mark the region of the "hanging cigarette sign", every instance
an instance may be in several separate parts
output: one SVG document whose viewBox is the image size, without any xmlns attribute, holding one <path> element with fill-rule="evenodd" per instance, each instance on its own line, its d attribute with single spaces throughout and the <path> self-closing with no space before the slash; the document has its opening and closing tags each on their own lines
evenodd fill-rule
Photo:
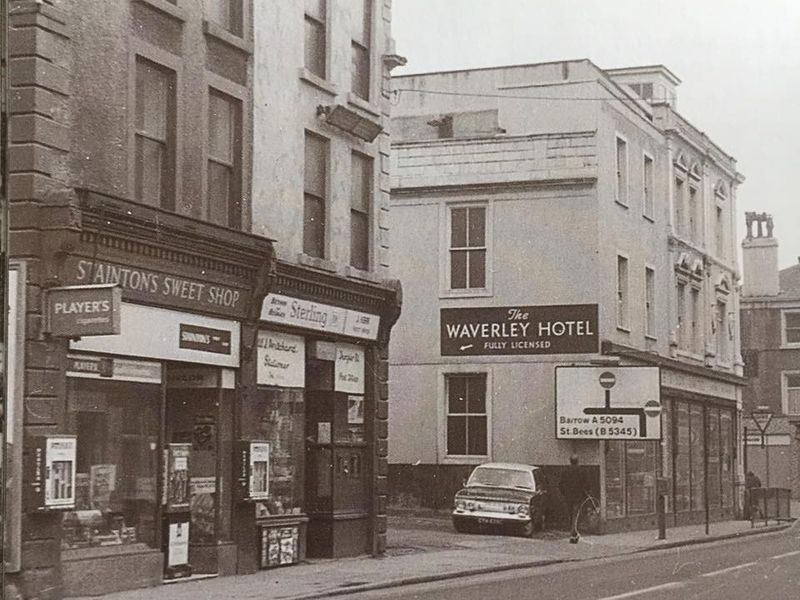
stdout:
<svg viewBox="0 0 800 600">
<path fill-rule="evenodd" d="M 52 288 L 46 291 L 47 305 L 47 330 L 53 337 L 76 337 L 106 335 L 115 335 L 120 333 L 121 288 L 116 285 L 89 285 Z"/>
<path fill-rule="evenodd" d="M 661 440 L 660 369 L 656 367 L 556 367 L 556 439 Z"/>
</svg>

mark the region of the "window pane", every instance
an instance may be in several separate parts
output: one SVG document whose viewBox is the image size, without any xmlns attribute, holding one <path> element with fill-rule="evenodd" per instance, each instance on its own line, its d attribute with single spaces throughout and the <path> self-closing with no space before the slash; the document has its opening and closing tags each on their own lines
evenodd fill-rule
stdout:
<svg viewBox="0 0 800 600">
<path fill-rule="evenodd" d="M 368 216 L 364 213 L 355 210 L 351 210 L 351 251 L 350 262 L 353 267 L 363 270 L 368 270 L 369 240 L 369 229 Z"/>
<path fill-rule="evenodd" d="M 487 420 L 485 416 L 477 417 L 472 416 L 467 418 L 468 423 L 467 428 L 468 454 L 473 455 L 487 455 Z"/>
<path fill-rule="evenodd" d="M 794 415 L 800 414 L 800 389 L 788 389 L 787 392 L 787 413 Z"/>
<path fill-rule="evenodd" d="M 679 402 L 675 404 L 677 435 L 676 443 L 675 472 L 675 507 L 677 511 L 689 511 L 690 453 L 690 438 L 688 405 L 684 402 Z"/>
<path fill-rule="evenodd" d="M 162 176 L 164 165 L 165 144 L 136 135 L 135 197 L 140 202 L 154 206 L 161 206 L 162 184 Z"/>
<path fill-rule="evenodd" d="M 456 248 L 462 248 L 467 246 L 467 208 L 459 208 L 451 210 L 451 247 Z"/>
<path fill-rule="evenodd" d="M 693 510 L 698 510 L 704 507 L 705 498 L 704 495 L 704 461 L 703 452 L 704 442 L 703 415 L 701 406 L 692 404 L 690 405 L 691 447 L 691 506 Z"/>
<path fill-rule="evenodd" d="M 471 208 L 469 211 L 469 238 L 468 245 L 473 247 L 476 246 L 485 246 L 485 208 Z"/>
<path fill-rule="evenodd" d="M 208 148 L 209 156 L 221 162 L 231 163 L 233 159 L 233 143 L 234 121 L 233 115 L 234 111 L 232 103 L 226 98 L 216 93 L 209 93 L 208 137 Z"/>
<path fill-rule="evenodd" d="M 168 94 L 170 90 L 170 78 L 167 72 L 153 63 L 140 58 L 136 61 L 136 130 L 160 140 L 166 140 L 167 132 Z"/>
<path fill-rule="evenodd" d="M 485 401 L 486 389 L 485 376 L 480 375 L 471 377 L 467 381 L 467 397 L 468 403 L 467 408 L 467 412 L 472 413 L 485 414 L 486 410 Z"/>
<path fill-rule="evenodd" d="M 792 329 L 786 329 L 786 339 L 787 343 L 800 343 L 800 328 L 796 328 Z"/>
<path fill-rule="evenodd" d="M 467 253 L 469 257 L 469 288 L 481 288 L 485 287 L 485 257 L 486 253 L 483 249 L 478 251 L 470 251 Z"/>
<path fill-rule="evenodd" d="M 448 387 L 448 413 L 466 413 L 466 404 L 467 386 L 465 377 L 457 376 L 452 376 L 447 379 Z"/>
<path fill-rule="evenodd" d="M 352 30 L 352 37 L 363 46 L 369 46 L 370 42 L 372 5 L 373 0 L 351 0 Z"/>
<path fill-rule="evenodd" d="M 305 67 L 314 74 L 324 79 L 326 76 L 326 34 L 324 22 L 318 21 L 306 15 L 305 22 Z"/>
<path fill-rule="evenodd" d="M 467 288 L 467 251 L 451 251 L 451 288 L 456 289 L 463 289 Z"/>
<path fill-rule="evenodd" d="M 227 166 L 213 161 L 208 161 L 208 180 L 207 184 L 208 196 L 208 219 L 212 222 L 221 225 L 226 226 L 230 225 L 230 210 L 229 210 L 231 198 L 231 168 Z"/>
<path fill-rule="evenodd" d="M 606 472 L 605 480 L 606 490 L 606 518 L 616 518 L 625 516 L 623 476 L 624 470 L 623 464 L 624 458 L 624 442 L 620 441 L 607 441 L 606 446 L 605 458 Z"/>
<path fill-rule="evenodd" d="M 792 388 L 800 388 L 800 375 L 787 375 L 787 387 Z"/>
<path fill-rule="evenodd" d="M 370 76 L 370 72 L 369 49 L 353 41 L 352 46 L 351 91 L 359 97 L 365 100 L 369 100 Z"/>
<path fill-rule="evenodd" d="M 325 188 L 328 146 L 327 141 L 322 138 L 310 134 L 306 134 L 305 141 L 305 167 L 304 192 L 312 194 L 321 198 L 325 198 Z"/>
<path fill-rule="evenodd" d="M 792 327 L 800 327 L 800 313 L 796 312 L 788 312 L 784 313 L 787 326 Z"/>
<path fill-rule="evenodd" d="M 324 257 L 325 231 L 325 214 L 324 199 L 308 194 L 304 194 L 304 218 L 303 241 L 303 252 L 308 255 L 320 258 Z"/>
<path fill-rule="evenodd" d="M 205 0 L 205 8 L 206 18 L 212 22 L 227 30 L 238 34 L 240 28 L 239 17 L 241 0 Z"/>
<path fill-rule="evenodd" d="M 369 213 L 371 194 L 372 164 L 372 159 L 363 155 L 356 153 L 352 153 L 351 158 L 351 208 L 365 213 Z"/>
<path fill-rule="evenodd" d="M 448 417 L 447 424 L 447 455 L 465 455 L 467 450 L 466 441 L 466 417 L 460 416 L 458 417 Z"/>
</svg>

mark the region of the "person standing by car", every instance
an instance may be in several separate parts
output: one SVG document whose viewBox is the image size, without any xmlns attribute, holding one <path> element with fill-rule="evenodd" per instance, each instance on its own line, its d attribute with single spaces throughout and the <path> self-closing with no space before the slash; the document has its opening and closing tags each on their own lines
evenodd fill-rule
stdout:
<svg viewBox="0 0 800 600">
<path fill-rule="evenodd" d="M 760 479 L 751 469 L 746 473 L 745 480 L 745 504 L 746 518 L 751 519 L 759 512 L 759 508 L 753 497 L 752 489 L 757 488 L 761 488 L 762 484 Z"/>
<path fill-rule="evenodd" d="M 584 500 L 588 495 L 588 486 L 585 474 L 578 464 L 578 457 L 574 453 L 570 458 L 570 465 L 563 470 L 559 484 L 559 490 L 566 502 L 569 513 L 570 522 L 571 524 L 570 543 L 577 543 L 579 538 L 578 527 L 578 521 L 581 507 Z"/>
</svg>

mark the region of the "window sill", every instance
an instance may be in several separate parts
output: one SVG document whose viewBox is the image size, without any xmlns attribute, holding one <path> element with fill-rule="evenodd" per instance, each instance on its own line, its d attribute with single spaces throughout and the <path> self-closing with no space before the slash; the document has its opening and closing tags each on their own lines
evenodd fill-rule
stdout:
<svg viewBox="0 0 800 600">
<path fill-rule="evenodd" d="M 360 280 L 365 281 L 372 283 L 381 283 L 381 278 L 377 276 L 374 272 L 359 269 L 350 265 L 346 266 L 346 273 L 347 277 Z"/>
<path fill-rule="evenodd" d="M 657 341 L 658 338 L 654 335 L 650 334 L 645 334 L 645 339 L 649 341 Z"/>
<path fill-rule="evenodd" d="M 489 289 L 481 288 L 483 289 L 473 289 L 455 290 L 447 289 L 440 291 L 440 298 L 466 298 L 489 297 L 493 296 L 493 292 Z"/>
<path fill-rule="evenodd" d="M 380 109 L 369 102 L 350 92 L 347 95 L 347 103 L 367 113 L 376 119 L 380 119 Z"/>
<path fill-rule="evenodd" d="M 311 256 L 300 252 L 297 256 L 297 262 L 302 265 L 312 267 L 321 270 L 335 273 L 337 271 L 337 267 L 334 262 L 324 259 Z"/>
<path fill-rule="evenodd" d="M 212 37 L 225 44 L 243 52 L 249 54 L 253 54 L 253 41 L 245 39 L 237 35 L 210 21 L 203 20 L 203 31 L 205 35 Z"/>
<path fill-rule="evenodd" d="M 626 209 L 629 209 L 629 207 L 628 203 L 617 198 L 615 198 L 615 203 L 620 206 Z"/>
<path fill-rule="evenodd" d="M 779 347 L 779 349 L 784 350 L 794 349 L 795 350 L 800 350 L 800 344 L 792 343 L 782 343 Z"/>
<path fill-rule="evenodd" d="M 698 354 L 685 350 L 679 349 L 677 353 L 679 357 L 692 360 L 697 362 L 704 363 L 704 357 Z"/>
<path fill-rule="evenodd" d="M 446 455 L 441 457 L 440 463 L 448 465 L 478 465 L 490 461 L 490 457 L 488 455 L 484 456 L 467 456 L 469 455 L 450 456 Z"/>
<path fill-rule="evenodd" d="M 172 18 L 185 23 L 186 17 L 185 12 L 180 8 L 174 4 L 165 0 L 134 0 L 137 2 L 147 5 Z"/>
<path fill-rule="evenodd" d="M 642 215 L 644 219 L 652 223 L 655 223 L 655 219 L 654 217 L 643 213 L 643 215 Z"/>
<path fill-rule="evenodd" d="M 315 74 L 306 68 L 299 68 L 299 78 L 303 81 L 335 98 L 338 93 L 336 86 Z"/>
<path fill-rule="evenodd" d="M 616 327 L 617 330 L 620 331 L 630 334 L 631 330 L 629 326 L 617 324 Z"/>
</svg>

